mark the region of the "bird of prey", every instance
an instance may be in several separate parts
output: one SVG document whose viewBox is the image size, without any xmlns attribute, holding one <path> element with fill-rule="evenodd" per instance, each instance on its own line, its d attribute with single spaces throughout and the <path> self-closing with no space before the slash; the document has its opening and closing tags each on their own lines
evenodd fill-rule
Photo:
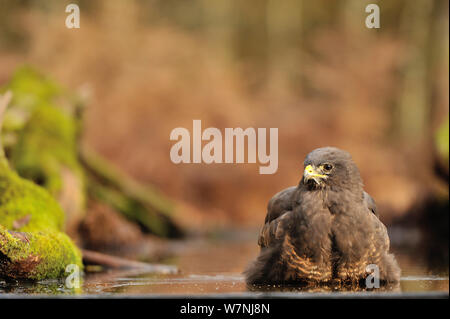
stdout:
<svg viewBox="0 0 450 319">
<path fill-rule="evenodd" d="M 269 201 L 264 225 L 260 233 L 258 243 L 261 249 L 260 254 L 244 273 L 248 284 L 254 285 L 265 284 L 284 284 L 297 283 L 301 284 L 328 283 L 362 283 L 369 274 L 373 274 L 374 268 L 366 268 L 378 266 L 380 283 L 398 282 L 400 277 L 400 269 L 393 255 L 389 253 L 389 239 L 385 225 L 379 220 L 374 199 L 363 190 L 363 185 L 358 168 L 348 152 L 332 147 L 325 147 L 314 150 L 305 157 L 303 177 L 298 185 L 285 189 L 278 193 Z"/>
</svg>

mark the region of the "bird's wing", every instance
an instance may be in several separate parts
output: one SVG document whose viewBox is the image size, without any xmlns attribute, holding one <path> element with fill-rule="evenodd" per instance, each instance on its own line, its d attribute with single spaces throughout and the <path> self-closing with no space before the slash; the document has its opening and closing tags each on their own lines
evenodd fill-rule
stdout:
<svg viewBox="0 0 450 319">
<path fill-rule="evenodd" d="M 379 213 L 378 215 L 376 204 L 374 200 L 368 193 L 364 191 L 364 201 L 367 207 L 375 216 L 379 217 Z"/>
<path fill-rule="evenodd" d="M 297 188 L 296 185 L 288 188 L 281 191 L 273 196 L 269 201 L 267 208 L 267 214 L 265 219 L 265 223 L 268 223 L 277 218 L 286 212 L 292 210 L 293 205 L 292 198 L 293 194 Z"/>
<path fill-rule="evenodd" d="M 258 244 L 261 248 L 272 246 L 273 243 L 278 242 L 283 239 L 287 229 L 289 217 L 292 215 L 292 211 L 287 211 L 279 217 L 264 225 L 260 233 Z"/>
<path fill-rule="evenodd" d="M 293 207 L 292 196 L 296 189 L 296 187 L 294 186 L 281 191 L 272 197 L 268 204 L 267 210 L 267 214 L 265 218 L 265 223 L 261 231 L 259 236 L 258 245 L 262 247 L 268 247 L 271 243 L 280 238 L 281 234 L 284 233 L 282 225 L 283 221 L 287 219 L 291 212 Z"/>
<path fill-rule="evenodd" d="M 371 242 L 372 242 L 372 246 L 375 245 L 374 249 L 380 249 L 383 251 L 388 251 L 390 244 L 389 238 L 386 226 L 381 222 L 379 218 L 379 214 L 377 210 L 376 204 L 373 198 L 366 192 L 364 192 L 364 202 L 368 210 L 373 213 L 372 218 L 369 219 L 374 228 L 374 232 L 372 233 L 374 237 Z"/>
<path fill-rule="evenodd" d="M 374 227 L 375 231 L 374 232 L 374 238 L 372 242 L 377 245 L 379 249 L 385 252 L 388 252 L 390 247 L 390 242 L 386 226 L 377 218 L 372 217 L 372 223 Z"/>
<path fill-rule="evenodd" d="M 388 252 L 390 244 L 389 238 L 386 227 L 379 218 L 379 213 L 378 213 L 375 201 L 367 192 L 364 192 L 364 202 L 366 206 L 372 214 L 371 222 L 375 229 L 374 235 L 378 240 L 378 246 L 384 250 Z"/>
</svg>

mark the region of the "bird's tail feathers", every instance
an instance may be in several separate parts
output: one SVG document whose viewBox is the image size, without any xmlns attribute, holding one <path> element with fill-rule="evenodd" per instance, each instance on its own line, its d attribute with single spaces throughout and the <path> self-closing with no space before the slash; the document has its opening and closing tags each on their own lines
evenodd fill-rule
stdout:
<svg viewBox="0 0 450 319">
<path fill-rule="evenodd" d="M 380 274 L 381 280 L 388 282 L 400 282 L 401 270 L 398 264 L 394 255 L 392 254 L 386 253 L 383 258 L 383 262 L 384 266 L 382 269 Z"/>
<path fill-rule="evenodd" d="M 244 272 L 246 283 L 252 285 L 265 284 L 270 283 L 279 282 L 283 281 L 283 267 L 279 265 L 280 261 L 280 251 L 279 247 L 272 247 L 268 248 L 264 248 L 264 249 L 257 258 L 257 259 L 250 264 Z"/>
</svg>

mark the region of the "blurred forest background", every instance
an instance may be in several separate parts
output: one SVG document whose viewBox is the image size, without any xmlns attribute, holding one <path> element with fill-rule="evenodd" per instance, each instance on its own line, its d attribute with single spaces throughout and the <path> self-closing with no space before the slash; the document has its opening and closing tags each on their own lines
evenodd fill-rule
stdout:
<svg viewBox="0 0 450 319">
<path fill-rule="evenodd" d="M 39 0 L 0 0 L 0 85 L 7 83 L 16 69 L 24 64 L 32 65 L 65 86 L 88 97 L 84 117 L 82 142 L 112 161 L 123 172 L 145 184 L 154 186 L 175 203 L 175 222 L 182 228 L 192 232 L 206 232 L 229 227 L 260 227 L 264 218 L 267 201 L 279 190 L 299 183 L 304 156 L 315 148 L 329 145 L 348 150 L 360 168 L 367 190 L 377 201 L 382 220 L 389 225 L 404 224 L 438 225 L 448 242 L 448 147 L 449 67 L 448 0 L 335 1 L 259 0 L 174 1 L 170 0 L 85 0 L 81 1 Z M 192 128 L 192 119 L 202 119 L 202 127 L 279 127 L 279 169 L 275 175 L 259 175 L 255 164 L 234 165 L 174 164 L 170 161 L 170 131 L 176 127 Z M 103 225 L 105 220 L 119 218 L 109 209 L 91 201 L 88 206 L 93 224 Z M 365 28 L 365 6 L 375 2 L 381 7 L 381 29 Z M 77 2 L 81 11 L 81 29 L 66 29 L 65 5 Z M 127 225 L 133 230 L 126 241 L 139 240 L 139 230 Z M 107 232 L 115 234 L 120 230 L 113 224 Z"/>
</svg>

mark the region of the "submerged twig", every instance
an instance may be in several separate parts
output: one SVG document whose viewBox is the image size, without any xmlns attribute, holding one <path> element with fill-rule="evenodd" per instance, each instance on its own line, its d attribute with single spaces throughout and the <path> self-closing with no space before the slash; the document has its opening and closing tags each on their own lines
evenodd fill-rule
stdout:
<svg viewBox="0 0 450 319">
<path fill-rule="evenodd" d="M 94 264 L 103 266 L 108 268 L 121 269 L 137 269 L 144 270 L 150 272 L 162 274 L 174 274 L 178 272 L 178 270 L 176 266 L 157 264 L 153 264 L 130 260 L 114 256 L 108 255 L 101 253 L 88 250 L 82 250 L 83 260 L 84 264 Z"/>
</svg>

